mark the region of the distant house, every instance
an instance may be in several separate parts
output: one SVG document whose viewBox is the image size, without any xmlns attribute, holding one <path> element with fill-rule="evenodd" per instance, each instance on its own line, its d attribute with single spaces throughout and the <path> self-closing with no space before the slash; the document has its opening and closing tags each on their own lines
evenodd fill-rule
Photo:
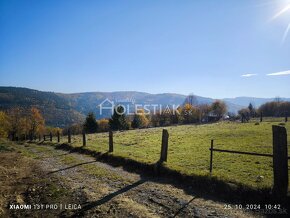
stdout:
<svg viewBox="0 0 290 218">
<path fill-rule="evenodd" d="M 205 122 L 215 122 L 219 120 L 220 119 L 217 115 L 212 112 L 210 112 L 205 118 Z"/>
<path fill-rule="evenodd" d="M 216 122 L 220 120 L 221 119 L 220 117 L 215 114 L 211 112 L 209 114 L 202 119 L 202 122 L 206 123 L 209 122 Z M 224 120 L 229 120 L 230 118 L 230 116 L 226 115 L 225 114 L 222 118 Z"/>
</svg>

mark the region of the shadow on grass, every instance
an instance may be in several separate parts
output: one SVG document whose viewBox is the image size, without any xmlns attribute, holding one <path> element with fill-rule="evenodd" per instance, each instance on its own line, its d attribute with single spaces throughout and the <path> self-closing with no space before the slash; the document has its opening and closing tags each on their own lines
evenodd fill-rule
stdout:
<svg viewBox="0 0 290 218">
<path fill-rule="evenodd" d="M 89 210 L 95 207 L 97 207 L 108 202 L 115 197 L 128 191 L 139 186 L 140 185 L 146 182 L 147 180 L 142 179 L 121 189 L 117 191 L 107 195 L 104 197 L 96 201 L 84 203 L 82 206 L 82 209 L 81 209 L 75 213 L 72 217 L 77 217 L 84 216 L 84 213 Z"/>
<path fill-rule="evenodd" d="M 257 189 L 242 184 L 234 183 L 230 183 L 208 175 L 185 175 L 178 171 L 169 168 L 158 162 L 154 164 L 146 164 L 127 158 L 116 156 L 110 153 L 103 153 L 90 150 L 85 147 L 74 147 L 68 144 L 60 144 L 54 147 L 57 149 L 66 150 L 72 152 L 89 155 L 95 157 L 97 161 L 104 162 L 114 167 L 123 167 L 124 170 L 138 174 L 143 178 L 152 181 L 165 184 L 170 184 L 182 189 L 188 194 L 199 197 L 216 201 L 229 202 L 235 204 L 282 204 L 289 212 L 290 206 L 290 199 L 289 195 L 284 199 L 275 199 L 271 194 L 271 188 Z"/>
</svg>

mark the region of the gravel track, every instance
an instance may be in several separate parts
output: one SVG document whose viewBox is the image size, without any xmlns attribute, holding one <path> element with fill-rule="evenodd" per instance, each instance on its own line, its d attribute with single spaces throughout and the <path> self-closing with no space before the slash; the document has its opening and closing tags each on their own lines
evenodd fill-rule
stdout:
<svg viewBox="0 0 290 218">
<path fill-rule="evenodd" d="M 54 149 L 52 146 L 30 144 L 25 147 L 29 152 L 33 154 L 41 169 L 48 174 L 56 177 L 74 192 L 78 192 L 84 199 L 79 210 L 72 210 L 65 216 L 80 217 L 80 216 L 87 217 L 252 217 L 252 215 L 239 210 L 228 210 L 224 209 L 224 203 L 198 197 L 192 193 L 188 194 L 182 189 L 177 188 L 171 184 L 167 184 L 164 180 L 132 173 L 125 171 L 121 167 L 116 168 L 104 163 L 98 162 L 91 156 Z M 78 195 L 78 193 L 73 194 Z"/>
</svg>

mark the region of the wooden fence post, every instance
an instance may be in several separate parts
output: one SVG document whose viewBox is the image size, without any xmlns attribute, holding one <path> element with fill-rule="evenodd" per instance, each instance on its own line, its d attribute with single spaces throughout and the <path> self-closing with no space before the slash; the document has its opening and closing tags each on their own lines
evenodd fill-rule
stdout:
<svg viewBox="0 0 290 218">
<path fill-rule="evenodd" d="M 278 199 L 283 198 L 287 196 L 288 182 L 288 161 L 287 140 L 287 135 L 286 128 L 281 126 L 272 126 L 273 136 L 273 170 L 274 178 L 273 195 Z"/>
<path fill-rule="evenodd" d="M 85 131 L 82 132 L 83 140 L 83 146 L 86 146 L 86 138 Z"/>
<path fill-rule="evenodd" d="M 43 141 L 45 141 L 45 133 L 43 136 Z"/>
<path fill-rule="evenodd" d="M 41 141 L 41 135 L 39 133 L 39 141 Z"/>
<path fill-rule="evenodd" d="M 109 152 L 113 152 L 113 132 L 111 131 L 109 131 Z"/>
<path fill-rule="evenodd" d="M 71 132 L 69 128 L 68 131 L 68 143 L 71 143 Z"/>
<path fill-rule="evenodd" d="M 285 122 L 288 122 L 288 115 L 286 113 L 285 118 Z"/>
<path fill-rule="evenodd" d="M 60 140 L 60 134 L 58 130 L 57 132 L 57 141 L 59 144 Z"/>
<path fill-rule="evenodd" d="M 210 156 L 210 175 L 212 175 L 212 171 L 213 159 L 213 150 L 214 140 L 211 140 Z"/>
<path fill-rule="evenodd" d="M 50 131 L 50 141 L 52 141 L 52 133 Z"/>
<path fill-rule="evenodd" d="M 165 129 L 163 129 L 162 134 L 162 142 L 161 149 L 160 162 L 167 161 L 167 157 L 168 145 L 168 141 L 169 135 L 167 130 Z"/>
<path fill-rule="evenodd" d="M 260 122 L 264 121 L 263 120 L 263 114 L 264 113 L 260 112 Z"/>
</svg>

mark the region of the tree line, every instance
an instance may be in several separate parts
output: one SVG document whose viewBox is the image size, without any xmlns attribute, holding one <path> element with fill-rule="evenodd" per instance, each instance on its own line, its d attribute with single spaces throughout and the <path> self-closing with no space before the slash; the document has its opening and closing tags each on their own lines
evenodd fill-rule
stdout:
<svg viewBox="0 0 290 218">
<path fill-rule="evenodd" d="M 28 108 L 14 107 L 5 111 L 0 111 L 0 137 L 5 138 L 9 138 L 12 140 L 24 140 L 28 139 L 32 140 L 39 135 L 47 134 L 51 132 L 55 135 L 57 131 L 61 132 L 61 128 L 47 127 L 45 125 L 45 120 L 42 115 L 39 109 L 35 107 Z"/>
<path fill-rule="evenodd" d="M 156 127 L 185 124 L 201 123 L 205 123 L 218 121 L 227 114 L 227 108 L 225 103 L 221 101 L 216 101 L 211 104 L 202 104 L 198 105 L 194 98 L 188 97 L 182 106 L 178 107 L 175 111 L 168 108 L 162 111 L 158 111 L 153 114 L 148 114 L 143 111 L 145 110 L 140 109 L 133 115 L 126 115 L 122 106 L 117 107 L 110 119 L 103 119 L 97 120 L 93 112 L 89 113 L 83 123 L 75 124 L 63 129 L 53 127 L 45 126 L 45 121 L 39 109 L 35 107 L 27 108 L 14 107 L 6 111 L 0 111 L 0 137 L 9 137 L 13 140 L 22 139 L 29 139 L 34 138 L 40 135 L 52 133 L 54 136 L 58 132 L 61 134 L 67 134 L 69 129 L 72 134 L 89 133 L 106 132 L 110 130 L 125 130 L 141 128 Z M 290 102 L 276 101 L 264 103 L 258 108 L 256 108 L 250 103 L 248 107 L 240 110 L 237 116 L 232 115 L 231 118 L 234 120 L 240 119 L 243 121 L 247 121 L 251 118 L 260 116 L 261 112 L 265 116 L 277 117 L 278 116 L 286 116 L 290 115 Z"/>
<path fill-rule="evenodd" d="M 157 112 L 154 114 L 149 114 L 145 113 L 143 109 L 139 109 L 134 115 L 126 115 L 124 112 L 124 108 L 121 106 L 116 107 L 110 119 L 105 119 L 97 120 L 93 112 L 89 113 L 86 118 L 85 122 L 83 124 L 73 125 L 68 128 L 64 129 L 64 134 L 67 134 L 69 128 L 72 134 L 79 134 L 83 131 L 89 133 L 104 132 L 110 130 L 125 130 L 141 128 L 155 127 L 175 125 L 181 124 L 202 123 L 218 121 L 227 113 L 227 109 L 226 104 L 222 101 L 217 100 L 211 104 L 204 104 L 200 105 L 196 104 L 191 99 L 189 102 L 187 99 L 183 105 L 174 110 L 168 108 L 162 111 Z"/>
<path fill-rule="evenodd" d="M 252 118 L 257 117 L 261 115 L 268 117 L 282 117 L 289 116 L 290 114 L 290 102 L 282 101 L 281 102 L 278 98 L 276 101 L 269 102 L 262 104 L 259 108 L 255 108 L 250 102 L 249 106 L 238 111 L 238 114 L 241 120 L 245 121 L 249 121 L 251 117 Z"/>
</svg>

